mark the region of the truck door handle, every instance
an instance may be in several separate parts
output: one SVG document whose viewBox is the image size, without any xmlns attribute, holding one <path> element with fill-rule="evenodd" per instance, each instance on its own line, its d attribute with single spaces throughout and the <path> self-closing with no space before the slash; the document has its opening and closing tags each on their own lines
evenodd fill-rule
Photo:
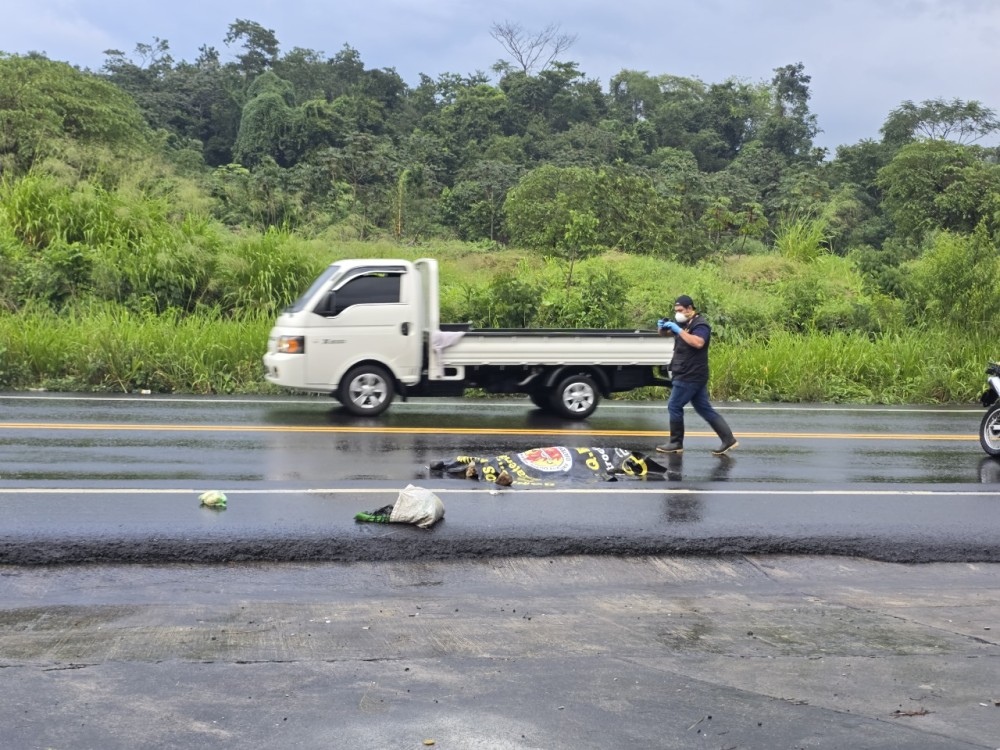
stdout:
<svg viewBox="0 0 1000 750">
<path fill-rule="evenodd" d="M 409 333 L 409 322 L 405 322 L 401 324 L 401 331 L 402 335 L 407 336 Z"/>
</svg>

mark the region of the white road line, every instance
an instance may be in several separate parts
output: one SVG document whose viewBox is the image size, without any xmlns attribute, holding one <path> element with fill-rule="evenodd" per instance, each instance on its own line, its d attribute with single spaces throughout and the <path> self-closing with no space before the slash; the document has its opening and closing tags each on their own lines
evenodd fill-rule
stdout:
<svg viewBox="0 0 1000 750">
<path fill-rule="evenodd" d="M 633 495 L 723 495 L 746 496 L 875 496 L 890 497 L 913 496 L 964 497 L 985 497 L 1000 498 L 1000 491 L 927 490 L 845 490 L 827 489 L 805 490 L 734 490 L 679 488 L 610 488 L 605 489 L 583 488 L 530 488 L 490 489 L 428 488 L 437 494 L 468 494 L 491 495 L 540 494 L 567 495 L 598 494 Z M 63 494 L 88 495 L 157 495 L 198 494 L 205 491 L 204 487 L 185 488 L 0 488 L 0 500 L 5 495 L 40 495 Z M 223 489 L 226 496 L 254 495 L 383 495 L 398 494 L 399 490 L 392 488 L 319 488 Z"/>
<path fill-rule="evenodd" d="M 94 396 L 78 395 L 0 394 L 0 400 L 69 401 L 121 402 L 194 403 L 203 405 L 207 403 L 262 405 L 317 404 L 335 408 L 336 403 L 324 396 L 308 399 L 266 399 L 213 397 L 209 396 L 198 398 L 127 395 Z M 741 405 L 715 402 L 713 406 L 718 410 L 729 411 L 844 412 L 884 413 L 905 414 L 917 413 L 954 414 L 983 413 L 983 408 L 949 408 L 946 404 L 939 408 L 908 407 L 844 406 L 801 406 L 782 404 L 763 404 Z M 598 411 L 641 408 L 666 408 L 666 398 L 662 401 L 603 401 Z M 393 409 L 433 406 L 443 404 L 440 399 L 411 399 L 393 404 Z M 515 409 L 535 408 L 526 400 L 490 400 L 490 408 L 505 408 Z M 483 402 L 468 401 L 457 404 L 448 401 L 449 409 L 459 407 L 478 408 Z"/>
</svg>

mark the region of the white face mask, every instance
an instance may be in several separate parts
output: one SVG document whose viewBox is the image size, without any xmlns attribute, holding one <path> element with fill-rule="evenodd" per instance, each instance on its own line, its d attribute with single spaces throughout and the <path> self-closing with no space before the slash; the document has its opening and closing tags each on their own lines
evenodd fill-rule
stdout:
<svg viewBox="0 0 1000 750">
<path fill-rule="evenodd" d="M 688 321 L 688 317 L 684 313 L 680 312 L 675 312 L 675 320 L 680 324 L 686 323 Z"/>
</svg>

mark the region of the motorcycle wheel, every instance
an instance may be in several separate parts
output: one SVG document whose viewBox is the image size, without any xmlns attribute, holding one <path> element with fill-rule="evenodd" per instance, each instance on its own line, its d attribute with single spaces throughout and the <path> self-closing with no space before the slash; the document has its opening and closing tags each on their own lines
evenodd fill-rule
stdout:
<svg viewBox="0 0 1000 750">
<path fill-rule="evenodd" d="M 1000 456 L 1000 403 L 997 403 L 989 409 L 982 419 L 979 436 L 981 445 L 984 451 L 991 456 Z"/>
</svg>

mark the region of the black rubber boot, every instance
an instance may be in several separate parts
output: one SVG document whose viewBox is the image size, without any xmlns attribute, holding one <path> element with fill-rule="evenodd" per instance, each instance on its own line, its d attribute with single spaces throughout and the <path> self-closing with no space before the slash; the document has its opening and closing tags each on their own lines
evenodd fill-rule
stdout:
<svg viewBox="0 0 1000 750">
<path fill-rule="evenodd" d="M 684 425 L 683 421 L 670 421 L 670 439 L 668 443 L 656 446 L 656 451 L 661 453 L 672 454 L 679 454 L 683 452 Z"/>
<path fill-rule="evenodd" d="M 712 451 L 713 455 L 720 456 L 727 454 L 731 450 L 739 446 L 739 444 L 725 420 L 721 415 L 717 415 L 709 424 L 719 437 L 722 442 L 720 446 Z"/>
</svg>

